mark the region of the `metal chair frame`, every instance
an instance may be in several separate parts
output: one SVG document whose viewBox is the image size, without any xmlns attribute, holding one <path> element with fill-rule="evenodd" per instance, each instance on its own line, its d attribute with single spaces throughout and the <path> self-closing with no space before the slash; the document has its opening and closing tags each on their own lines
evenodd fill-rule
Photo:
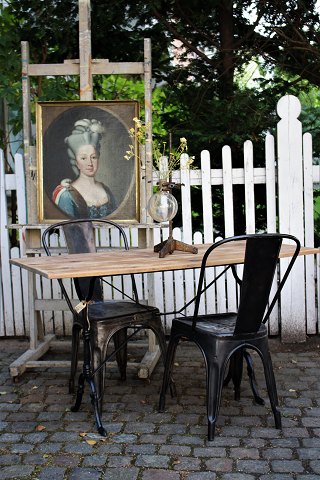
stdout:
<svg viewBox="0 0 320 480">
<path fill-rule="evenodd" d="M 69 388 L 70 393 L 74 392 L 75 375 L 77 370 L 80 335 L 81 330 L 83 337 L 83 365 L 82 372 L 79 377 L 75 403 L 71 410 L 78 411 L 81 406 L 85 383 L 89 383 L 91 399 L 94 409 L 95 419 L 98 431 L 101 435 L 105 436 L 106 432 L 102 424 L 101 416 L 105 379 L 105 365 L 111 359 L 116 357 L 122 381 L 126 379 L 127 353 L 127 342 L 142 329 L 151 329 L 155 334 L 159 343 L 163 359 L 165 358 L 166 348 L 165 336 L 161 321 L 160 313 L 157 308 L 139 303 L 139 299 L 134 276 L 131 273 L 132 287 L 132 297 L 108 282 L 111 287 L 124 294 L 130 300 L 103 300 L 101 281 L 107 281 L 101 277 L 79 278 L 73 279 L 78 298 L 83 304 L 81 311 L 75 309 L 62 280 L 58 280 L 64 297 L 73 315 L 71 365 Z M 96 252 L 95 227 L 99 225 L 116 228 L 119 233 L 124 249 L 128 250 L 129 246 L 126 234 L 122 227 L 111 220 L 97 219 L 77 219 L 58 222 L 48 227 L 42 235 L 42 242 L 47 255 L 51 255 L 49 240 L 50 235 L 57 233 L 62 229 L 65 237 L 68 253 L 77 253 Z M 107 348 L 111 337 L 114 341 L 115 349 L 111 354 L 107 356 Z M 132 333 L 128 336 L 127 329 L 132 329 Z"/>
<path fill-rule="evenodd" d="M 210 246 L 205 253 L 202 261 L 193 315 L 173 319 L 167 354 L 158 411 L 163 412 L 165 408 L 165 397 L 169 384 L 171 392 L 175 395 L 175 389 L 172 383 L 172 374 L 176 349 L 181 340 L 194 342 L 200 349 L 204 357 L 207 376 L 207 401 L 208 439 L 213 440 L 218 413 L 221 399 L 222 387 L 232 378 L 234 385 L 236 399 L 240 399 L 240 388 L 244 356 L 247 361 L 249 377 L 256 402 L 260 404 L 264 402 L 259 395 L 256 388 L 252 361 L 247 349 L 252 349 L 258 352 L 263 364 L 268 393 L 275 421 L 276 428 L 281 428 L 281 418 L 278 406 L 278 399 L 273 369 L 268 344 L 268 331 L 265 325 L 275 304 L 279 299 L 281 291 L 295 262 L 300 250 L 300 241 L 292 235 L 280 234 L 249 234 L 224 239 Z M 201 295 L 212 283 L 203 289 L 207 258 L 210 254 L 214 255 L 214 251 L 224 244 L 243 240 L 247 241 L 242 280 L 238 277 L 235 267 L 230 265 L 224 271 L 231 267 L 236 282 L 240 287 L 240 299 L 238 311 L 233 313 L 199 315 L 199 310 Z M 269 304 L 269 297 L 283 240 L 293 241 L 296 247 L 277 289 Z M 225 379 L 225 372 L 228 364 L 230 364 L 229 373 Z"/>
</svg>

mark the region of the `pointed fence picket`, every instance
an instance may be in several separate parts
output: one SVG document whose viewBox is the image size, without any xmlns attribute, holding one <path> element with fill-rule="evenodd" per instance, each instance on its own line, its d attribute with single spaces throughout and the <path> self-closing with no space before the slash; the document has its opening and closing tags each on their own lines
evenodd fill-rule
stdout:
<svg viewBox="0 0 320 480">
<path fill-rule="evenodd" d="M 173 181 L 181 184 L 181 198 L 182 230 L 174 228 L 174 238 L 187 243 L 210 243 L 218 240 L 213 227 L 213 213 L 212 200 L 215 188 L 223 192 L 224 214 L 224 228 L 226 237 L 234 235 L 234 187 L 243 188 L 245 205 L 245 228 L 247 233 L 256 232 L 256 214 L 255 189 L 257 185 L 264 185 L 266 198 L 266 223 L 268 232 L 280 231 L 296 235 L 304 245 L 314 246 L 313 187 L 320 184 L 320 167 L 313 164 L 311 134 L 302 134 L 302 126 L 299 120 L 300 104 L 297 98 L 287 95 L 278 102 L 277 111 L 280 118 L 276 138 L 267 133 L 265 141 L 265 167 L 254 167 L 254 154 L 252 141 L 245 141 L 243 150 L 244 168 L 232 168 L 232 153 L 229 145 L 222 148 L 222 169 L 212 169 L 210 155 L 207 150 L 202 151 L 200 169 L 187 169 L 188 155 L 182 155 L 180 170 L 173 172 Z M 28 274 L 8 264 L 10 258 L 25 254 L 28 228 L 26 224 L 25 181 L 22 155 L 15 155 L 15 174 L 5 174 L 3 156 L 1 151 L 0 162 L 1 280 L 0 285 L 0 336 L 23 336 L 29 333 L 27 288 Z M 320 294 L 319 269 L 319 257 L 316 261 L 313 255 L 298 260 L 278 304 L 270 317 L 269 330 L 270 335 L 280 335 L 284 341 L 302 341 L 307 334 L 314 334 L 319 331 L 318 300 Z M 136 279 L 140 297 L 151 300 L 163 312 L 171 312 L 179 309 L 195 295 L 199 271 L 183 271 L 138 275 Z M 205 295 L 200 306 L 201 313 L 234 310 L 237 304 L 237 290 L 230 271 L 225 279 L 221 278 Z M 45 333 L 55 333 L 59 335 L 70 335 L 71 321 L 70 311 L 49 311 L 41 314 Z M 20 248 L 11 249 L 6 225 L 12 223 L 8 216 L 7 201 L 12 190 L 16 190 L 18 199 L 18 222 L 22 225 L 19 229 Z M 192 224 L 192 188 L 201 186 L 203 232 L 194 232 Z M 37 294 L 40 299 L 62 298 L 58 283 L 37 278 Z M 97 236 L 97 247 L 103 247 L 118 241 L 114 230 L 104 229 Z M 168 237 L 168 227 L 153 228 L 154 245 Z M 125 227 L 132 246 L 138 246 L 138 229 L 134 225 Z M 110 278 L 114 284 L 130 289 L 129 278 Z M 206 273 L 207 284 L 220 272 L 221 268 L 209 268 Z M 164 316 L 164 324 L 169 330 L 173 315 Z M 107 298 L 111 295 L 111 288 L 104 284 L 104 293 Z M 191 304 L 187 309 L 187 313 L 191 314 L 195 305 Z M 71 282 L 66 288 L 75 296 Z M 280 260 L 280 275 L 286 260 Z M 155 174 L 154 184 L 158 181 Z M 116 293 L 115 298 L 122 296 Z"/>
</svg>

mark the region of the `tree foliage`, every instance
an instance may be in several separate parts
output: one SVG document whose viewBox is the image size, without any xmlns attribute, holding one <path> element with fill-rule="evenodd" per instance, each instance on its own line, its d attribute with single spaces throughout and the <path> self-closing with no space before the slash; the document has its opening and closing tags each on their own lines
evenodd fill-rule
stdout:
<svg viewBox="0 0 320 480">
<path fill-rule="evenodd" d="M 154 134 L 160 136 L 172 134 L 174 144 L 181 136 L 186 137 L 197 162 L 202 149 L 210 150 L 214 166 L 220 166 L 222 145 L 231 145 L 234 166 L 241 166 L 243 161 L 242 144 L 249 138 L 254 142 L 255 161 L 257 165 L 264 160 L 263 141 L 266 130 L 273 130 L 278 120 L 275 113 L 277 100 L 289 93 L 299 96 L 303 107 L 301 118 L 306 126 L 316 133 L 320 131 L 319 111 L 320 63 L 320 19 L 316 0 L 243 1 L 221 0 L 151 0 L 147 2 L 138 0 L 91 0 L 92 58 L 106 58 L 112 61 L 143 61 L 143 39 L 150 36 L 152 43 L 152 69 L 156 84 L 154 91 Z M 20 109 L 20 41 L 29 41 L 31 63 L 60 63 L 67 59 L 78 58 L 78 0 L 9 0 L 1 7 L 0 96 Z M 131 98 L 143 100 L 143 86 L 140 77 L 94 76 L 94 99 L 118 99 Z M 77 98 L 79 87 L 77 78 L 60 78 L 32 78 L 32 100 L 53 100 Z M 254 77 L 247 83 L 248 67 L 253 61 L 257 67 Z M 320 141 L 315 137 L 314 146 L 316 155 L 320 154 Z"/>
<path fill-rule="evenodd" d="M 91 0 L 92 58 L 108 58 L 113 61 L 141 61 L 143 57 L 143 38 L 152 37 L 153 74 L 162 92 L 162 102 L 157 114 L 166 131 L 171 131 L 178 136 L 182 133 L 191 138 L 196 150 L 208 147 L 218 159 L 222 143 L 229 142 L 236 151 L 243 140 L 249 138 L 257 142 L 266 128 L 273 128 L 276 119 L 274 115 L 276 101 L 284 94 L 305 91 L 311 86 L 320 86 L 319 14 L 315 0 L 296 1 L 290 0 L 270 1 L 194 0 L 154 0 L 148 1 Z M 72 0 L 9 0 L 1 13 L 3 22 L 8 24 L 3 36 L 14 48 L 5 47 L 2 54 L 6 56 L 9 49 L 12 53 L 11 59 L 16 63 L 19 56 L 21 40 L 29 41 L 31 62 L 36 63 L 59 63 L 71 58 L 78 58 L 78 1 Z M 77 79 L 46 80 L 40 77 L 33 85 L 32 93 L 37 98 L 59 99 L 64 96 L 68 98 L 77 96 Z M 262 76 L 255 79 L 254 88 L 241 85 L 239 81 L 252 58 L 258 63 Z M 104 89 L 104 79 L 95 76 L 95 95 L 99 98 L 119 98 L 122 92 Z M 114 79 L 107 84 L 116 88 L 119 83 Z"/>
</svg>

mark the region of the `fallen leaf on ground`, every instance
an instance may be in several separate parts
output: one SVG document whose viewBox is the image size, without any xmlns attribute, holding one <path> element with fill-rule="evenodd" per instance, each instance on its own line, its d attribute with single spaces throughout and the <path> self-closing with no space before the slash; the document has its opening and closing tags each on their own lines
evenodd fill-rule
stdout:
<svg viewBox="0 0 320 480">
<path fill-rule="evenodd" d="M 90 445 L 95 445 L 97 442 L 98 441 L 92 440 L 86 440 L 86 443 Z"/>
<path fill-rule="evenodd" d="M 37 431 L 42 431 L 46 429 L 47 428 L 43 425 L 38 425 L 36 428 Z"/>
</svg>

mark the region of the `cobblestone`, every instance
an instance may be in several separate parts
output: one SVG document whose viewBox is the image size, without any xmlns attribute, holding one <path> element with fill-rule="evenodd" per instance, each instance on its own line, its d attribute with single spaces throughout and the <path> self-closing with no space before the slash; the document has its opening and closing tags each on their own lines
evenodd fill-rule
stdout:
<svg viewBox="0 0 320 480">
<path fill-rule="evenodd" d="M 221 408 L 214 441 L 208 443 L 205 398 L 205 376 L 200 352 L 186 344 L 178 348 L 175 375 L 178 398 L 167 397 L 166 411 L 162 414 L 157 413 L 158 395 L 161 384 L 163 368 L 161 362 L 156 368 L 149 383 L 138 379 L 133 368 L 129 368 L 126 382 L 119 381 L 116 370 L 112 368 L 108 372 L 104 409 L 102 418 L 108 433 L 106 439 L 97 434 L 89 395 L 86 387 L 80 412 L 70 412 L 73 400 L 68 393 L 68 371 L 54 368 L 27 370 L 14 385 L 8 371 L 8 365 L 28 347 L 26 340 L 0 339 L 0 480 L 231 480 L 320 480 L 320 350 L 309 341 L 304 345 L 281 345 L 276 339 L 270 342 L 282 416 L 282 430 L 276 430 L 266 390 L 262 366 L 257 354 L 253 354 L 256 374 L 261 394 L 266 401 L 266 406 L 255 406 L 245 373 L 241 391 L 241 400 L 234 401 L 231 385 L 223 389 Z M 134 358 L 138 358 L 142 350 L 140 345 L 134 352 Z"/>
</svg>

